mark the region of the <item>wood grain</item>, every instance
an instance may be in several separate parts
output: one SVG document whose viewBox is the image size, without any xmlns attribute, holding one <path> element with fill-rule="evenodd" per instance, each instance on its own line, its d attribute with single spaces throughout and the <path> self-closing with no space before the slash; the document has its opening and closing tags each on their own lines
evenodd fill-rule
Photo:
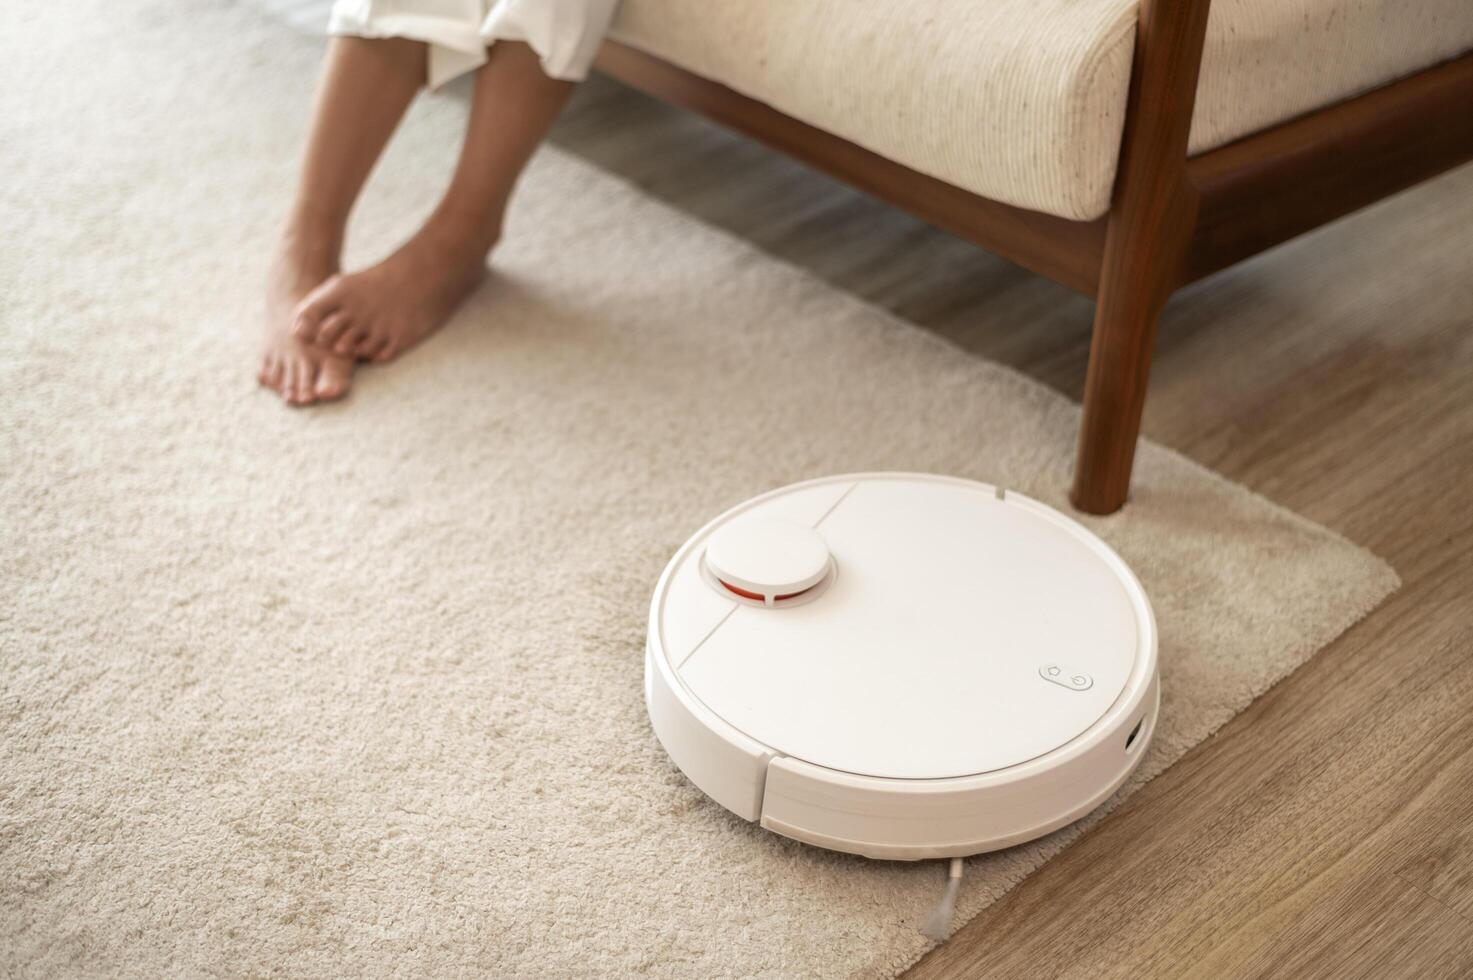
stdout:
<svg viewBox="0 0 1473 980">
<path fill-rule="evenodd" d="M 1112 514 L 1126 501 L 1146 393 L 1159 313 L 1176 285 L 1197 215 L 1197 192 L 1186 176 L 1186 155 L 1209 8 L 1208 0 L 1149 0 L 1141 6 L 1118 173 L 1112 199 L 1096 309 L 1071 498 L 1077 508 L 1092 514 Z"/>
<path fill-rule="evenodd" d="M 1184 280 L 1194 281 L 1473 158 L 1473 52 L 1438 67 L 1238 141 L 1189 160 L 1187 173 L 1203 199 Z"/>
<path fill-rule="evenodd" d="M 1473 723 L 1473 218 L 1473 167 L 1464 167 L 1181 291 L 1163 311 L 1143 432 L 1385 556 L 1403 576 L 1404 586 L 1386 604 L 1143 790 L 910 971 L 912 977 L 1473 977 L 1473 861 L 1469 841 Z M 1077 399 L 1081 391 L 1093 303 L 748 141 L 602 78 L 586 83 L 554 136 L 558 144 L 620 174 L 647 192 L 977 353 L 1007 363 Z"/>
</svg>

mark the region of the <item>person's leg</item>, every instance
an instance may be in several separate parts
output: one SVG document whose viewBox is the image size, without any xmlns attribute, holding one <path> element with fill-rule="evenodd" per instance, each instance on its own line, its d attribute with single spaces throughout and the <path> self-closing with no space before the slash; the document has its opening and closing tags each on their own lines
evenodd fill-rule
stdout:
<svg viewBox="0 0 1473 980">
<path fill-rule="evenodd" d="M 261 384 L 277 389 L 290 404 L 304 404 L 339 397 L 347 391 L 353 365 L 352 358 L 334 356 L 298 340 L 291 331 L 296 306 L 309 292 L 339 271 L 339 258 L 348 216 L 371 169 L 425 78 L 426 45 L 412 40 L 333 37 L 316 99 L 299 186 L 270 274 L 258 377 Z"/>
<path fill-rule="evenodd" d="M 447 194 L 417 233 L 383 262 L 357 273 L 330 277 L 301 304 L 295 326 L 297 337 L 338 355 L 385 361 L 416 343 L 442 324 L 484 276 L 487 255 L 499 238 L 506 207 L 516 181 L 575 86 L 544 74 L 535 51 L 522 42 L 499 41 L 489 49 L 487 63 L 477 71 L 466 138 Z"/>
</svg>

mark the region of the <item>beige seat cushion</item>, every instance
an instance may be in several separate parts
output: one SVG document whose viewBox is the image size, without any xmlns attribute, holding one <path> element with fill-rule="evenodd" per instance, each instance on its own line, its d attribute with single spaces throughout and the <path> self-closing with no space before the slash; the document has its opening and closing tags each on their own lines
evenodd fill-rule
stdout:
<svg viewBox="0 0 1473 980">
<path fill-rule="evenodd" d="M 747 0 L 713 3 L 706 0 L 624 0 L 613 36 L 911 167 L 992 199 L 1069 218 L 1092 219 L 1108 210 L 1131 65 L 1137 4 L 1129 0 L 937 0 L 908 4 L 885 0 Z M 1473 3 L 1468 0 L 1214 0 L 1190 147 L 1202 151 L 1473 49 Z"/>
</svg>

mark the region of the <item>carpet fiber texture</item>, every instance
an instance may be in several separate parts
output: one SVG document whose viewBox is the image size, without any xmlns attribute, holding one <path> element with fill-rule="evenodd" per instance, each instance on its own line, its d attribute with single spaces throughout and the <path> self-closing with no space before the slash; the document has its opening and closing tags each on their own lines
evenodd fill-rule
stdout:
<svg viewBox="0 0 1473 980">
<path fill-rule="evenodd" d="M 302 412 L 255 388 L 250 360 L 265 258 L 291 188 L 320 46 L 229 5 L 80 2 L 18 5 L 0 39 L 0 312 L 0 507 L 0 973 L 19 976 L 891 976 L 928 948 L 916 927 L 942 891 L 942 865 L 878 863 L 797 845 L 740 821 L 706 800 L 670 763 L 647 727 L 641 677 L 647 597 L 666 559 L 711 514 L 769 487 L 822 474 L 875 468 L 938 471 L 995 481 L 1063 507 L 1078 412 L 1068 400 L 1004 368 L 972 358 L 549 148 L 531 166 L 491 279 L 438 338 L 389 367 L 363 370 L 347 403 Z M 1140 451 L 1134 501 L 1122 515 L 1088 522 L 1138 571 L 1159 615 L 1164 693 L 1159 735 L 1125 794 L 1166 767 L 1374 606 L 1397 582 L 1376 557 L 1154 444 Z M 443 97 L 420 104 L 371 184 L 352 242 L 358 261 L 395 243 L 432 204 L 450 162 L 464 106 Z M 981 909 L 1078 835 L 1095 817 L 1026 846 L 969 861 L 957 923 Z"/>
</svg>

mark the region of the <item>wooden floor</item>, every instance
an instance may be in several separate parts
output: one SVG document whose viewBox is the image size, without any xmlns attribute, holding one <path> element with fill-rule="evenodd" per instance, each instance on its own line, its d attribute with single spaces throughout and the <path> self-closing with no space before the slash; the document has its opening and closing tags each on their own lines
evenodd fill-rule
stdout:
<svg viewBox="0 0 1473 980">
<path fill-rule="evenodd" d="M 1466 167 L 1189 289 L 1167 308 L 1144 429 L 1147 435 L 1377 552 L 1398 568 L 1405 586 L 1384 605 L 911 970 L 914 978 L 999 977 L 1473 977 L 1473 167 Z M 1077 399 L 1083 386 L 1091 303 L 691 117 L 596 77 L 581 89 L 553 141 L 684 210 L 983 356 L 1009 364 Z"/>
</svg>

